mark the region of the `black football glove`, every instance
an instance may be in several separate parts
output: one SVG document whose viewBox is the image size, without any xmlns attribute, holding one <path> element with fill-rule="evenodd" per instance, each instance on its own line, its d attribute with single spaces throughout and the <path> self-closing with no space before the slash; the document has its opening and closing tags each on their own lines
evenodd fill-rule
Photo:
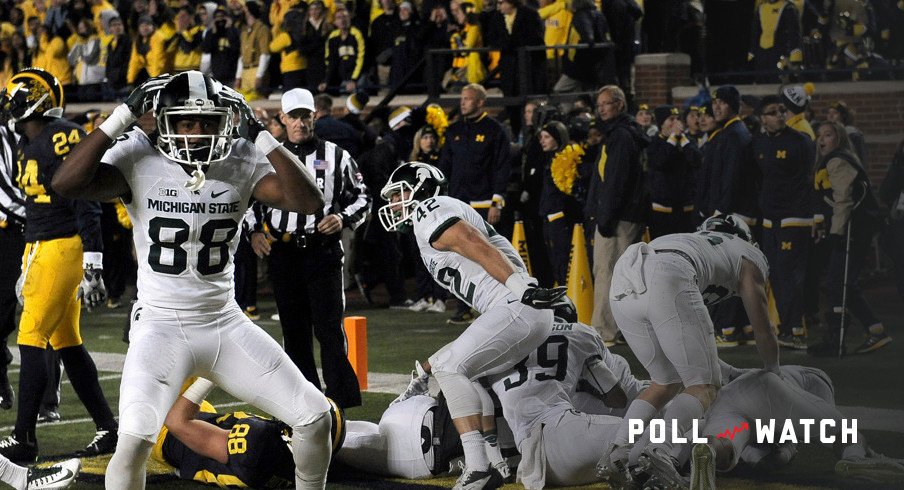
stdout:
<svg viewBox="0 0 904 490">
<path fill-rule="evenodd" d="M 101 305 L 107 299 L 107 294 L 102 275 L 102 269 L 96 268 L 86 268 L 84 271 L 84 276 L 78 288 L 77 298 L 82 301 L 89 311 Z"/>
<path fill-rule="evenodd" d="M 169 82 L 172 77 L 170 74 L 164 74 L 147 80 L 139 86 L 133 90 L 124 102 L 135 117 L 139 118 L 153 108 L 154 99 L 158 92 Z"/>
<path fill-rule="evenodd" d="M 265 126 L 256 116 L 253 110 L 242 95 L 235 90 L 227 86 L 223 86 L 218 95 L 223 103 L 230 106 L 240 119 L 237 129 L 238 136 L 251 142 L 254 143 L 261 132 L 266 130 Z"/>
<path fill-rule="evenodd" d="M 545 288 L 535 286 L 527 288 L 524 293 L 521 299 L 522 303 L 537 309 L 553 309 L 560 305 L 563 297 L 565 297 L 567 291 L 567 287 Z"/>
</svg>

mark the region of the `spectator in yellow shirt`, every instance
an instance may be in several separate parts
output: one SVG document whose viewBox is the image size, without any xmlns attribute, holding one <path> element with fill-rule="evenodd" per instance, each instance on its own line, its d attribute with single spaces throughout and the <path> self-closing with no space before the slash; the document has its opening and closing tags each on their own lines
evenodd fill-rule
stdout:
<svg viewBox="0 0 904 490">
<path fill-rule="evenodd" d="M 282 74 L 282 83 L 283 91 L 306 86 L 307 61 L 301 51 L 301 46 L 304 39 L 307 16 L 307 4 L 301 3 L 286 12 L 279 29 L 269 45 L 270 52 L 281 54 L 280 63 L 280 70 Z"/>
<path fill-rule="evenodd" d="M 240 29 L 241 53 L 236 74 L 235 88 L 242 92 L 248 100 L 256 100 L 267 92 L 266 77 L 271 54 L 269 46 L 271 39 L 270 29 L 260 20 L 262 12 L 260 4 L 252 0 L 244 5 L 245 23 Z"/>
<path fill-rule="evenodd" d="M 200 66 L 202 53 L 201 45 L 203 36 L 203 26 L 196 25 L 194 11 L 191 7 L 185 6 L 179 9 L 175 17 L 176 33 L 176 51 L 174 59 L 174 68 L 176 72 L 192 70 L 198 70 Z"/>
<path fill-rule="evenodd" d="M 65 40 L 72 34 L 66 25 L 53 32 L 43 24 L 38 28 L 39 40 L 33 65 L 43 68 L 59 80 L 60 84 L 64 87 L 65 95 L 69 95 L 72 91 L 73 77 L 72 71 L 67 58 L 68 52 Z"/>
<path fill-rule="evenodd" d="M 138 21 L 138 31 L 133 43 L 132 52 L 129 63 L 129 67 L 127 75 L 127 81 L 129 85 L 137 85 L 142 83 L 149 78 L 148 65 L 147 57 L 150 50 L 150 42 L 155 30 L 155 26 L 150 16 L 143 16 Z"/>
</svg>

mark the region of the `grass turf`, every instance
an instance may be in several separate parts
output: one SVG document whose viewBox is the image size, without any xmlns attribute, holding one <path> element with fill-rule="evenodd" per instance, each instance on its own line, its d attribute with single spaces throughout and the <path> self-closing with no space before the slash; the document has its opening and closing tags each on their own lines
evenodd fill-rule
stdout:
<svg viewBox="0 0 904 490">
<path fill-rule="evenodd" d="M 446 315 L 368 308 L 356 293 L 349 294 L 347 315 L 362 315 L 368 318 L 369 370 L 375 372 L 408 374 L 414 359 L 423 359 L 461 333 L 465 327 L 445 324 Z M 901 410 L 904 405 L 904 389 L 899 374 L 904 363 L 904 341 L 898 340 L 887 347 L 868 356 L 848 356 L 845 360 L 812 358 L 802 352 L 782 350 L 782 364 L 805 364 L 821 368 L 831 376 L 835 385 L 837 404 Z M 770 475 L 734 474 L 730 477 L 719 476 L 719 488 L 814 488 L 823 487 L 846 488 L 879 488 L 875 485 L 860 484 L 836 477 L 833 472 L 835 457 L 826 447 L 802 445 L 794 463 Z M 95 431 L 90 421 L 77 422 L 88 417 L 68 383 L 64 383 L 60 411 L 64 422 L 39 426 L 38 431 L 42 459 L 71 454 L 89 442 Z M 121 340 L 128 310 L 124 308 L 84 313 L 82 319 L 82 334 L 89 351 L 125 354 L 126 346 Z M 415 482 L 368 477 L 338 467 L 331 471 L 329 488 L 449 488 L 455 479 L 446 478 Z M 904 309 L 890 284 L 880 283 L 867 290 L 866 295 L 893 334 L 902 324 Z M 377 421 L 394 395 L 379 393 L 364 393 L 363 406 L 347 410 L 348 419 Z M 875 449 L 890 456 L 904 458 L 904 434 L 866 430 L 865 434 Z M 85 461 L 83 473 L 72 489 L 102 489 L 102 473 L 109 456 Z M 149 477 L 149 488 L 202 488 L 201 484 L 176 480 L 165 466 L 156 466 Z M 755 347 L 747 346 L 720 350 L 720 358 L 741 367 L 757 367 L 759 360 Z M 268 318 L 275 310 L 272 301 L 264 297 L 259 306 L 262 316 L 258 324 L 276 338 L 280 338 L 279 324 Z M 109 401 L 116 411 L 120 378 L 116 372 L 100 372 L 101 383 Z M 209 399 L 215 404 L 230 404 L 220 411 L 245 410 L 256 411 L 251 407 L 238 402 L 216 389 Z M 627 358 L 638 378 L 646 375 L 626 346 L 615 346 L 611 350 Z M 8 431 L 14 423 L 15 410 L 0 412 L 0 427 Z M 851 350 L 859 343 L 862 330 L 856 325 L 851 330 L 848 343 Z M 17 388 L 18 373 L 14 366 L 10 374 L 11 383 Z M 504 488 L 520 488 L 520 485 L 508 485 Z M 586 488 L 606 488 L 600 484 Z"/>
</svg>

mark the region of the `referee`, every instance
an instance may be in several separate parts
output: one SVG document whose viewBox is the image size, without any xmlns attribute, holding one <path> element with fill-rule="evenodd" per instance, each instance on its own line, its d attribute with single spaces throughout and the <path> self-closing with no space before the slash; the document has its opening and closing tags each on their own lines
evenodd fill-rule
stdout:
<svg viewBox="0 0 904 490">
<path fill-rule="evenodd" d="M 24 196 L 14 181 L 16 170 L 16 137 L 7 127 L 5 121 L 0 121 L 0 186 L 0 337 L 3 343 L 2 359 L 0 359 L 0 408 L 7 410 L 11 408 L 14 400 L 13 392 L 7 376 L 7 367 L 14 359 L 7 345 L 7 336 L 16 329 L 15 316 L 17 299 L 16 292 L 16 284 L 21 272 L 22 257 L 24 250 L 24 229 L 25 219 Z"/>
<path fill-rule="evenodd" d="M 255 204 L 255 223 L 251 223 L 251 245 L 258 257 L 269 256 L 270 274 L 283 333 L 286 352 L 308 380 L 321 388 L 314 358 L 312 332 L 320 344 L 323 375 L 326 386 L 325 394 L 343 408 L 358 406 L 361 402 L 357 378 L 347 358 L 346 341 L 342 324 L 345 300 L 342 273 L 344 253 L 340 239 L 342 228 L 354 229 L 364 222 L 369 212 L 371 201 L 355 162 L 347 152 L 333 143 L 319 139 L 313 132 L 313 95 L 307 89 L 295 88 L 282 95 L 282 120 L 286 127 L 288 140 L 284 145 L 302 160 L 323 192 L 326 203 L 324 209 L 313 215 L 300 215 Z"/>
</svg>

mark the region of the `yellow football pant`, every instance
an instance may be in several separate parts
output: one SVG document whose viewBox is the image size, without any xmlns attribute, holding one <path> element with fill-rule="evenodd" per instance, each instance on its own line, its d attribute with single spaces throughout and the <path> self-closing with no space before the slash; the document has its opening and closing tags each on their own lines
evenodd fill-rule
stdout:
<svg viewBox="0 0 904 490">
<path fill-rule="evenodd" d="M 79 320 L 80 316 L 80 301 L 76 299 L 77 289 L 83 277 L 82 257 L 83 253 L 81 238 L 77 235 L 71 237 L 27 243 L 23 257 L 23 265 L 24 283 L 23 288 L 24 306 L 20 321 L 17 344 L 46 349 L 48 342 L 55 350 L 81 345 Z"/>
</svg>

